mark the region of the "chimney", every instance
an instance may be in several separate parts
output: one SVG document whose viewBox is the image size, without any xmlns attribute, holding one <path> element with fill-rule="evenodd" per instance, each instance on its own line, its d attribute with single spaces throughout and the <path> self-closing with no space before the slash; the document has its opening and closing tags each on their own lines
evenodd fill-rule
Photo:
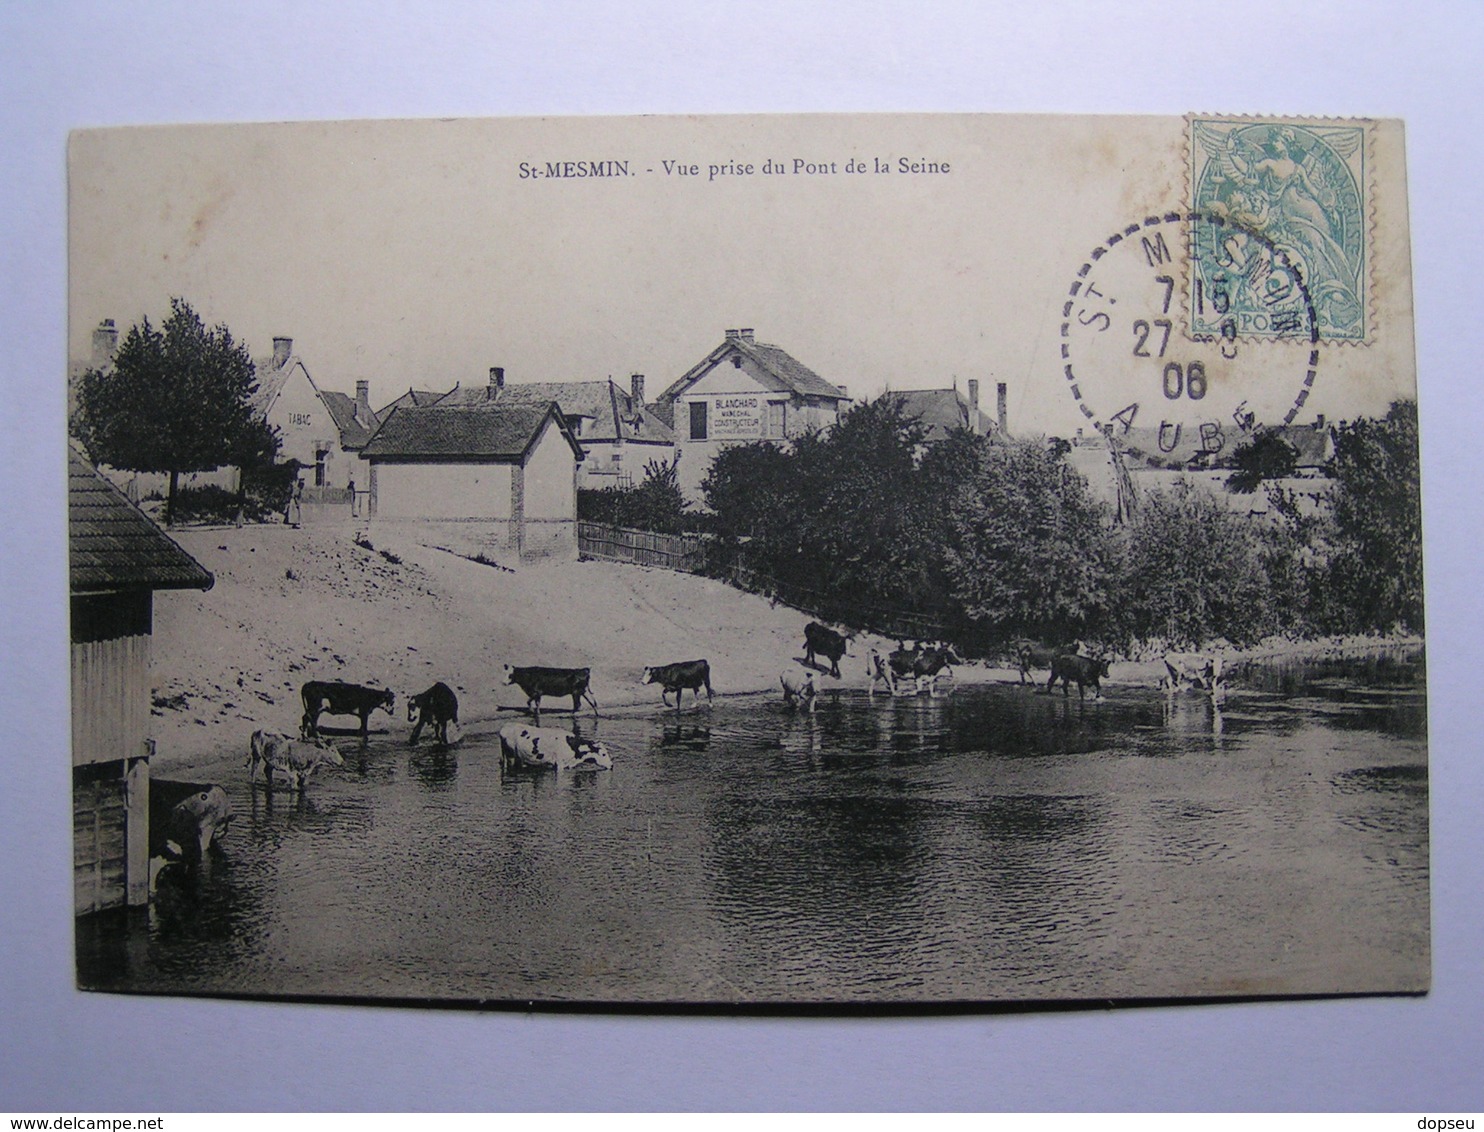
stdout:
<svg viewBox="0 0 1484 1132">
<path fill-rule="evenodd" d="M 273 357 L 272 366 L 274 370 L 281 369 L 288 361 L 292 353 L 293 341 L 291 337 L 273 337 Z"/>
<path fill-rule="evenodd" d="M 741 332 L 738 329 L 732 328 L 725 330 L 725 338 L 728 340 L 734 340 L 739 338 Z"/>
<path fill-rule="evenodd" d="M 489 368 L 489 387 L 492 389 L 500 389 L 504 387 L 504 380 L 505 372 L 503 367 L 497 366 L 493 366 Z"/>
<path fill-rule="evenodd" d="M 737 336 L 743 341 L 749 343 L 753 343 L 754 339 L 754 328 L 742 328 L 737 331 Z"/>
<path fill-rule="evenodd" d="M 631 398 L 636 406 L 643 406 L 645 402 L 645 376 L 639 373 L 631 374 Z"/>
<path fill-rule="evenodd" d="M 1316 431 L 1323 431 L 1326 423 L 1325 414 L 1321 413 L 1317 415 L 1315 427 Z"/>
<path fill-rule="evenodd" d="M 369 380 L 359 379 L 356 381 L 355 414 L 358 420 L 369 423 L 374 420 L 369 400 Z"/>
<path fill-rule="evenodd" d="M 1002 435 L 1008 435 L 1007 418 L 1007 383 L 997 383 L 997 413 L 998 429 Z"/>
<path fill-rule="evenodd" d="M 92 367 L 100 371 L 111 364 L 117 349 L 118 334 L 113 318 L 104 318 L 92 333 Z"/>
</svg>

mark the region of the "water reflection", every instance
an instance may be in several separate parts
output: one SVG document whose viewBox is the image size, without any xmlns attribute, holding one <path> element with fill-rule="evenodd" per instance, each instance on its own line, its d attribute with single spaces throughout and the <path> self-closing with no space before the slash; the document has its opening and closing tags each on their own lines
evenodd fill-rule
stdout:
<svg viewBox="0 0 1484 1132">
<path fill-rule="evenodd" d="M 79 977 L 89 986 L 481 999 L 754 1000 L 940 999 L 1231 992 L 1229 988 L 1394 989 L 1426 970 L 1427 787 L 1421 666 L 1400 663 L 1239 672 L 1226 696 L 1111 686 L 1100 703 L 1009 686 L 963 687 L 941 697 L 830 695 L 814 713 L 787 710 L 773 697 L 722 701 L 679 720 L 672 711 L 588 721 L 614 755 L 612 771 L 503 767 L 494 728 L 468 730 L 456 748 L 412 750 L 380 736 L 301 793 L 228 783 L 237 820 L 219 858 L 194 874 L 167 878 L 150 916 L 84 917 L 78 928 Z"/>
</svg>

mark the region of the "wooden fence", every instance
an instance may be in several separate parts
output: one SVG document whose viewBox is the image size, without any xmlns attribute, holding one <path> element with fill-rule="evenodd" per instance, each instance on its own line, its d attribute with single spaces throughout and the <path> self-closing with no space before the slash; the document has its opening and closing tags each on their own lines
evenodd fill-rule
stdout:
<svg viewBox="0 0 1484 1132">
<path fill-rule="evenodd" d="M 705 539 L 692 535 L 670 535 L 619 527 L 590 521 L 578 521 L 578 549 L 581 558 L 621 562 L 691 573 L 701 572 L 705 562 Z"/>
</svg>

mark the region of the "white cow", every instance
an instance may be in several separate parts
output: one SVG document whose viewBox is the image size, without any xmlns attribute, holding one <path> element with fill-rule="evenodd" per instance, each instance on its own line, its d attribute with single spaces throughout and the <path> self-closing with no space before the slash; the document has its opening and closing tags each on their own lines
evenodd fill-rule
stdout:
<svg viewBox="0 0 1484 1132">
<path fill-rule="evenodd" d="M 195 860 L 204 860 L 210 845 L 224 835 L 233 815 L 231 805 L 224 789 L 219 785 L 211 785 L 208 789 L 192 794 L 181 801 L 172 809 L 170 825 L 171 838 L 167 845 L 173 845 L 182 857 L 188 852 L 196 853 Z M 152 868 L 151 881 L 156 874 Z"/>
<path fill-rule="evenodd" d="M 561 729 L 537 727 L 513 721 L 501 727 L 498 732 L 503 758 L 523 765 L 568 770 L 583 767 L 611 769 L 612 759 L 604 745 L 596 740 L 584 740 Z"/>
<path fill-rule="evenodd" d="M 251 737 L 248 765 L 250 782 L 254 777 L 259 763 L 263 764 L 266 785 L 271 789 L 274 769 L 286 773 L 295 787 L 302 792 L 309 777 L 322 765 L 343 766 L 343 758 L 332 745 L 322 739 L 306 740 L 258 729 Z"/>
<path fill-rule="evenodd" d="M 792 706 L 797 699 L 811 714 L 815 709 L 818 694 L 815 682 L 815 673 L 801 668 L 785 669 L 779 677 L 785 704 Z"/>
</svg>

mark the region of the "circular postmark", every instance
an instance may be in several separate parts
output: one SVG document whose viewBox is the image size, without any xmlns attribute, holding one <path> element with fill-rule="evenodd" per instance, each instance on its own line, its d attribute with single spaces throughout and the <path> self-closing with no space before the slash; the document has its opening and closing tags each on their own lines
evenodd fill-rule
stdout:
<svg viewBox="0 0 1484 1132">
<path fill-rule="evenodd" d="M 1292 424 L 1311 393 L 1318 365 L 1319 327 L 1301 267 L 1268 237 L 1213 212 L 1183 210 L 1148 216 L 1116 232 L 1094 249 L 1071 283 L 1061 325 L 1061 357 L 1069 389 L 1083 415 L 1130 453 L 1154 466 L 1180 468 L 1215 459 L 1266 425 Z"/>
</svg>

